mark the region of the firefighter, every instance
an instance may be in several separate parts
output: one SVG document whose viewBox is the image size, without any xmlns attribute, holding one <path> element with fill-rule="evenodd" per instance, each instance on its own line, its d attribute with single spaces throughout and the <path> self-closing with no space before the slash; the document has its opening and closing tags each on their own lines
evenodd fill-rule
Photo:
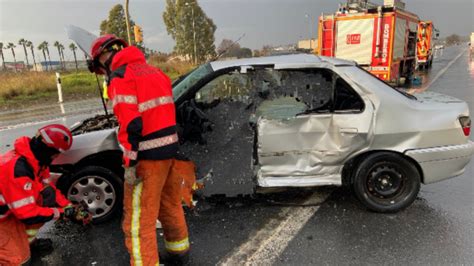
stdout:
<svg viewBox="0 0 474 266">
<path fill-rule="evenodd" d="M 120 125 L 118 138 L 123 150 L 123 159 L 125 171 L 124 206 L 124 217 L 122 226 L 125 236 L 125 243 L 130 255 L 130 265 L 156 265 L 159 261 L 155 224 L 157 217 L 163 225 L 166 255 L 160 262 L 168 264 L 188 264 L 190 243 L 183 209 L 181 205 L 182 193 L 183 175 L 194 176 L 194 164 L 176 160 L 178 148 L 175 108 L 170 79 L 162 71 L 147 64 L 143 53 L 136 47 L 127 45 L 125 41 L 109 34 L 97 38 L 90 49 L 93 61 L 88 63 L 92 72 L 109 76 L 108 93 Z"/>
<path fill-rule="evenodd" d="M 32 251 L 52 251 L 52 244 L 50 239 L 37 239 L 36 235 L 40 227 L 46 222 L 59 219 L 63 217 L 73 219 L 77 221 L 91 218 L 78 207 L 72 205 L 60 192 L 51 181 L 49 166 L 55 157 L 70 148 L 73 140 L 71 133 L 65 126 L 56 124 L 42 127 L 34 138 L 22 137 L 16 140 L 13 149 L 0 157 L 0 265 L 17 265 L 27 262 L 30 257 L 30 246 Z M 82 218 L 78 218 L 81 211 Z"/>
</svg>

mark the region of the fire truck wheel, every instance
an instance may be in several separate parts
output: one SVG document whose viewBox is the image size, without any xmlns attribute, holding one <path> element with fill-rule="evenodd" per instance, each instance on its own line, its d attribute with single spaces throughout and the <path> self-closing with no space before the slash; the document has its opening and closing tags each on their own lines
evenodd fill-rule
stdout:
<svg viewBox="0 0 474 266">
<path fill-rule="evenodd" d="M 384 152 L 380 152 L 369 155 L 360 163 L 355 172 L 352 184 L 354 193 L 359 200 L 365 207 L 374 212 L 389 213 L 397 212 L 411 205 L 416 198 L 420 189 L 420 174 L 415 165 L 400 155 L 394 153 Z"/>
</svg>

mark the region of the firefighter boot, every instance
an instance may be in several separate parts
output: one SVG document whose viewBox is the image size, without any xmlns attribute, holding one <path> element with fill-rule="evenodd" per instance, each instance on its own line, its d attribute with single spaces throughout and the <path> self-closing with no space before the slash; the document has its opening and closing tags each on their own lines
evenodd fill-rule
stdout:
<svg viewBox="0 0 474 266">
<path fill-rule="evenodd" d="M 184 266 L 191 265 L 190 262 L 190 257 L 189 252 L 187 252 L 183 254 L 173 254 L 159 255 L 160 264 L 164 264 L 166 266 Z"/>
<path fill-rule="evenodd" d="M 30 244 L 30 248 L 32 256 L 33 257 L 42 257 L 51 254 L 54 249 L 52 243 L 53 242 L 49 239 L 35 239 Z"/>
</svg>

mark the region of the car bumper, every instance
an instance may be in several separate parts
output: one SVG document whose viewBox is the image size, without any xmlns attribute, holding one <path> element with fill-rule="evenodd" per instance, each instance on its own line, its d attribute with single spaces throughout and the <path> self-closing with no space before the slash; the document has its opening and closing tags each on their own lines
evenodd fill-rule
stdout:
<svg viewBox="0 0 474 266">
<path fill-rule="evenodd" d="M 466 166 L 470 161 L 474 152 L 474 143 L 470 141 L 468 143 L 460 145 L 455 145 L 439 147 L 420 149 L 409 150 L 404 153 L 418 162 L 423 172 L 423 183 L 428 184 L 432 183 L 460 175 L 464 173 Z"/>
</svg>

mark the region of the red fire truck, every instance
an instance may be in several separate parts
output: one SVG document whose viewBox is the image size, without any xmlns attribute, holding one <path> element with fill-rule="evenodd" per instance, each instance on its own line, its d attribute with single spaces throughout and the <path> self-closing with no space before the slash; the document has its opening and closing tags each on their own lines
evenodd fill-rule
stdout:
<svg viewBox="0 0 474 266">
<path fill-rule="evenodd" d="M 346 4 L 340 5 L 339 9 L 335 14 L 327 15 L 323 14 L 319 20 L 319 29 L 318 52 L 320 56 L 336 57 L 344 59 L 353 60 L 379 78 L 390 83 L 399 84 L 411 78 L 415 70 L 416 64 L 416 49 L 418 24 L 420 20 L 418 16 L 405 10 L 405 4 L 396 0 L 385 0 L 383 7 L 364 0 L 348 0 Z"/>
<path fill-rule="evenodd" d="M 429 69 L 432 65 L 434 54 L 433 47 L 434 41 L 439 35 L 438 31 L 435 29 L 432 21 L 419 21 L 418 31 L 417 54 L 417 64 L 419 69 Z"/>
</svg>

